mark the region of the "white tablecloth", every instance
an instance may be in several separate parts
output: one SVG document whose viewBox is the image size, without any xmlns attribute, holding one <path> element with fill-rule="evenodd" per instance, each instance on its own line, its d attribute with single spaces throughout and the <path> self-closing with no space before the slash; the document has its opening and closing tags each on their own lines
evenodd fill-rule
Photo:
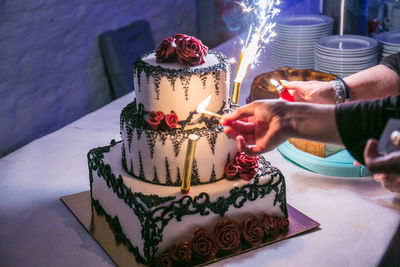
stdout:
<svg viewBox="0 0 400 267">
<path fill-rule="evenodd" d="M 59 199 L 62 196 L 89 190 L 89 181 L 86 154 L 91 148 L 108 145 L 111 139 L 120 140 L 119 129 L 119 118 L 122 108 L 133 100 L 135 94 L 131 93 L 51 134 L 36 140 L 0 160 L 0 266 L 113 266 L 112 262 L 98 244 L 91 237 Z M 212 266 L 373 266 L 378 263 L 395 232 L 400 221 L 400 197 L 381 188 L 371 177 L 363 178 L 347 178 L 329 177 L 312 173 L 294 165 L 282 157 L 277 150 L 265 154 L 265 157 L 281 170 L 287 180 L 287 199 L 289 204 L 322 224 L 319 230 L 286 240 L 213 264 Z M 267 58 L 260 58 L 263 62 L 258 68 L 249 70 L 242 87 L 240 103 L 243 104 L 248 93 L 251 82 L 256 75 L 270 70 Z M 234 46 L 234 39 L 215 49 L 238 58 L 240 46 Z M 232 73 L 237 73 L 234 65 Z"/>
</svg>

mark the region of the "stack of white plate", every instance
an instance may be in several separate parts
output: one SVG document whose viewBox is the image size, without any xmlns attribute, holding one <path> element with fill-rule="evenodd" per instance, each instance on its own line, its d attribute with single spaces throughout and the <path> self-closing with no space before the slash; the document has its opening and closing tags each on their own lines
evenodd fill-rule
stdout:
<svg viewBox="0 0 400 267">
<path fill-rule="evenodd" d="M 375 38 L 379 43 L 379 54 L 380 58 L 388 56 L 392 54 L 394 54 L 400 51 L 400 30 L 394 30 L 396 31 L 391 31 L 380 33 L 375 36 Z"/>
<path fill-rule="evenodd" d="M 342 78 L 350 75 L 354 73 L 373 66 L 378 63 L 378 58 L 377 54 L 378 48 L 378 42 L 372 38 L 356 35 L 330 35 L 332 36 L 324 37 L 316 41 L 314 50 L 315 60 L 315 70 L 334 74 Z"/>
<path fill-rule="evenodd" d="M 288 67 L 300 69 L 312 69 L 314 66 L 314 61 L 313 52 L 314 42 L 320 38 L 332 34 L 333 24 L 333 19 L 329 17 L 321 15 L 297 15 L 282 17 L 277 23 L 275 29 L 277 35 L 271 44 L 271 64 L 273 68 Z"/>
</svg>

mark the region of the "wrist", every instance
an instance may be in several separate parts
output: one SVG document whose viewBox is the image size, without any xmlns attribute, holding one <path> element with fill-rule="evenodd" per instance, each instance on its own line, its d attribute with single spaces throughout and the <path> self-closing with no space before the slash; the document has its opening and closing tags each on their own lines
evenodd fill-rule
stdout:
<svg viewBox="0 0 400 267">
<path fill-rule="evenodd" d="M 348 89 L 346 83 L 340 78 L 328 82 L 332 85 L 334 96 L 334 103 L 337 104 L 343 103 L 347 101 L 348 101 L 349 97 L 348 93 Z"/>
</svg>

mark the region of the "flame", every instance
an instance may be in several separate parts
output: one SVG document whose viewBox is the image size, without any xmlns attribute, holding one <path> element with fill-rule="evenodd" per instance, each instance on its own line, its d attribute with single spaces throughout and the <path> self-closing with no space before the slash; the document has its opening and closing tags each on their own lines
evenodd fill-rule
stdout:
<svg viewBox="0 0 400 267">
<path fill-rule="evenodd" d="M 281 11 L 277 7 L 280 3 L 280 1 L 268 0 L 259 0 L 255 2 L 253 0 L 249 6 L 244 3 L 238 3 L 241 5 L 243 13 L 253 13 L 258 20 L 257 23 L 251 24 L 246 41 L 240 40 L 243 45 L 241 56 L 241 60 L 239 63 L 238 71 L 234 81 L 241 83 L 245 77 L 248 67 L 258 63 L 258 58 L 265 44 L 269 43 L 272 38 L 276 36 L 276 34 L 273 30 L 276 24 L 270 21 Z M 249 0 L 244 1 L 249 3 Z"/>
<path fill-rule="evenodd" d="M 202 113 L 207 110 L 206 109 L 211 99 L 212 95 L 209 95 L 206 99 L 201 102 L 200 103 L 197 108 L 196 111 L 196 113 Z"/>
</svg>

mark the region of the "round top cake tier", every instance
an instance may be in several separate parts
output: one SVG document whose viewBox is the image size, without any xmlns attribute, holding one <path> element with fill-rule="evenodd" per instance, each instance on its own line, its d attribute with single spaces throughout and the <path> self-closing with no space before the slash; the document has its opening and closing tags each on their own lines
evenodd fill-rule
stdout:
<svg viewBox="0 0 400 267">
<path fill-rule="evenodd" d="M 176 62 L 165 62 L 157 63 L 155 53 L 145 55 L 135 61 L 133 69 L 133 78 L 136 98 L 136 102 L 143 105 L 145 111 L 149 112 L 154 111 L 161 111 L 166 114 L 173 112 L 178 116 L 179 120 L 186 120 L 189 116 L 193 116 L 199 104 L 211 95 L 211 99 L 206 109 L 213 112 L 219 112 L 223 109 L 228 98 L 230 78 L 230 64 L 228 58 L 221 53 L 210 50 L 205 59 L 205 63 L 197 66 L 186 66 Z"/>
</svg>

